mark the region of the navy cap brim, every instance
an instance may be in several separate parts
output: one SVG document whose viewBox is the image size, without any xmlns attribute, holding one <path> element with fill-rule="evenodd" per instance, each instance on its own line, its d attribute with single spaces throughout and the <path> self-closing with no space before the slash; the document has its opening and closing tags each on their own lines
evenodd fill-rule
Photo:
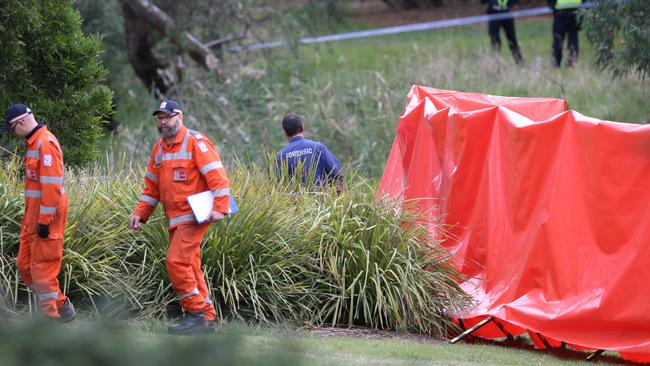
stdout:
<svg viewBox="0 0 650 366">
<path fill-rule="evenodd" d="M 175 112 L 180 112 L 179 110 L 175 109 L 159 108 L 161 109 L 156 109 L 153 113 L 154 116 L 159 113 L 171 114 Z"/>
<path fill-rule="evenodd" d="M 170 109 L 162 108 L 164 109 L 159 109 L 153 112 L 152 115 L 154 116 L 158 114 L 159 113 L 164 113 L 169 115 L 170 114 L 174 113 L 175 112 L 171 109 Z"/>
</svg>

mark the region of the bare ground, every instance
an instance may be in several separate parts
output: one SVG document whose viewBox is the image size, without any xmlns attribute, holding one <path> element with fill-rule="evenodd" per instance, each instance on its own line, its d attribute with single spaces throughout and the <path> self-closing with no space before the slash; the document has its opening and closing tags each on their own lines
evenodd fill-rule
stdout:
<svg viewBox="0 0 650 366">
<path fill-rule="evenodd" d="M 394 339 L 405 340 L 428 344 L 435 343 L 442 343 L 446 341 L 440 339 L 424 335 L 382 330 L 377 330 L 368 328 L 358 327 L 340 328 L 342 327 L 327 327 L 304 326 L 295 330 L 300 333 L 306 333 L 324 337 L 351 337 L 369 339 L 377 339 L 381 340 Z"/>
</svg>

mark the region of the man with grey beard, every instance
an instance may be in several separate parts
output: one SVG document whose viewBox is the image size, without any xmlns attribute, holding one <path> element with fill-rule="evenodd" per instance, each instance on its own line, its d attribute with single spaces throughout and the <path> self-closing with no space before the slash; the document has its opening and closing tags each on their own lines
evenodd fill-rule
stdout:
<svg viewBox="0 0 650 366">
<path fill-rule="evenodd" d="M 224 218 L 230 211 L 230 198 L 229 181 L 218 153 L 211 141 L 201 133 L 186 128 L 183 123 L 183 112 L 180 105 L 172 100 L 166 100 L 153 112 L 161 138 L 154 146 L 146 173 L 144 190 L 129 222 L 130 227 L 135 230 L 140 229 L 140 223 L 145 223 L 154 210 L 158 202 L 162 202 L 169 225 L 170 240 L 166 261 L 166 267 L 171 282 L 185 313 L 184 317 L 167 329 L 170 334 L 195 334 L 205 332 L 213 328 L 216 312 L 209 295 L 208 289 L 202 270 L 200 250 L 201 243 L 211 221 L 215 222 Z M 187 200 L 189 196 L 209 190 L 214 195 L 210 220 L 198 223 Z"/>
</svg>

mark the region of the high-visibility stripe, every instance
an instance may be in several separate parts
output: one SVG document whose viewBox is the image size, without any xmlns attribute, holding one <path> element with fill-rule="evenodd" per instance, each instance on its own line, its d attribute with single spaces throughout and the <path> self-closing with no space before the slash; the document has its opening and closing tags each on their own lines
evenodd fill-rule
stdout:
<svg viewBox="0 0 650 366">
<path fill-rule="evenodd" d="M 162 154 L 162 161 L 179 160 L 191 160 L 192 158 L 192 153 L 183 152 L 179 152 L 177 153 L 168 153 Z"/>
<path fill-rule="evenodd" d="M 42 301 L 50 299 L 54 299 L 54 300 L 58 299 L 58 292 L 51 292 L 47 293 L 39 294 L 37 295 L 38 301 Z"/>
<path fill-rule="evenodd" d="M 40 211 L 39 209 L 40 214 L 45 214 L 43 215 L 51 214 L 55 214 L 57 210 L 57 207 L 49 207 L 40 205 Z"/>
<path fill-rule="evenodd" d="M 34 198 L 38 198 L 42 197 L 42 191 L 38 190 L 25 190 L 24 195 L 25 197 Z"/>
<path fill-rule="evenodd" d="M 159 163 L 162 162 L 162 145 L 160 144 L 158 144 L 158 146 L 154 160 L 155 163 Z"/>
<path fill-rule="evenodd" d="M 198 295 L 199 293 L 198 289 L 196 288 L 191 291 L 191 292 L 183 294 L 178 294 L 178 300 L 182 300 L 183 299 L 191 296 Z"/>
<path fill-rule="evenodd" d="M 213 303 L 209 297 L 206 297 L 204 300 L 205 303 L 210 305 L 213 304 Z"/>
<path fill-rule="evenodd" d="M 216 161 L 206 165 L 201 168 L 200 169 L 200 173 L 204 175 L 213 170 L 223 168 L 222 162 L 220 161 Z"/>
<path fill-rule="evenodd" d="M 169 221 L 169 225 L 171 226 L 184 222 L 195 221 L 195 216 L 192 214 L 186 214 L 188 215 L 184 215 L 172 218 Z"/>
<path fill-rule="evenodd" d="M 149 171 L 146 172 L 146 177 L 150 179 L 152 181 L 156 183 L 158 182 L 158 178 L 157 175 Z"/>
<path fill-rule="evenodd" d="M 41 176 L 40 178 L 40 182 L 43 184 L 62 184 L 65 182 L 64 181 L 63 177 L 42 176 Z"/>
<path fill-rule="evenodd" d="M 31 158 L 39 159 L 39 151 L 37 150 L 27 150 L 26 154 L 25 155 L 26 157 Z"/>
<path fill-rule="evenodd" d="M 162 151 L 163 149 L 161 143 L 158 147 L 158 149 L 154 158 L 154 162 L 159 163 L 163 161 L 178 160 L 192 160 L 192 152 L 187 153 L 187 149 L 190 133 L 187 131 L 184 138 L 179 152 L 173 153 L 167 153 L 163 154 Z"/>
<path fill-rule="evenodd" d="M 150 196 L 142 194 L 139 198 L 140 200 L 145 202 L 153 206 L 156 206 L 159 201 L 156 199 Z"/>
<path fill-rule="evenodd" d="M 42 145 L 42 142 L 38 140 L 37 147 L 35 150 L 27 150 L 27 151 L 25 156 L 27 157 L 34 158 L 38 160 L 40 159 L 40 149 Z"/>
<path fill-rule="evenodd" d="M 181 146 L 180 152 L 186 152 L 187 150 L 187 146 L 189 141 L 189 137 L 190 135 L 189 130 L 188 130 L 185 135 L 183 141 L 182 145 Z"/>
<path fill-rule="evenodd" d="M 573 8 L 579 8 L 583 2 L 579 0 L 557 0 L 555 7 L 556 10 L 559 10 Z"/>
<path fill-rule="evenodd" d="M 223 189 L 217 189 L 212 191 L 212 192 L 215 197 L 226 196 L 230 195 L 230 191 L 229 188 L 225 188 Z"/>
</svg>

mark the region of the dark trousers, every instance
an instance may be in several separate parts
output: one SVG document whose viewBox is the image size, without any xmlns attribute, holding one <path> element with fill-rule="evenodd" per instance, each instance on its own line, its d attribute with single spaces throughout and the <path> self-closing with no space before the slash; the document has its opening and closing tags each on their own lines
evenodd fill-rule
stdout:
<svg viewBox="0 0 650 366">
<path fill-rule="evenodd" d="M 578 56 L 579 48 L 578 32 L 580 27 L 576 13 L 576 9 L 567 9 L 563 10 L 559 10 L 554 13 L 553 28 L 553 58 L 554 66 L 560 67 L 562 59 L 562 53 L 564 40 L 568 33 L 568 49 L 567 66 L 572 67 L 577 60 Z"/>
<path fill-rule="evenodd" d="M 514 59 L 517 64 L 522 64 L 523 60 L 516 36 L 514 24 L 514 18 L 509 18 L 511 19 L 496 20 L 488 22 L 488 31 L 491 39 L 492 49 L 496 52 L 500 52 L 501 43 L 499 31 L 503 28 L 511 51 Z"/>
</svg>

